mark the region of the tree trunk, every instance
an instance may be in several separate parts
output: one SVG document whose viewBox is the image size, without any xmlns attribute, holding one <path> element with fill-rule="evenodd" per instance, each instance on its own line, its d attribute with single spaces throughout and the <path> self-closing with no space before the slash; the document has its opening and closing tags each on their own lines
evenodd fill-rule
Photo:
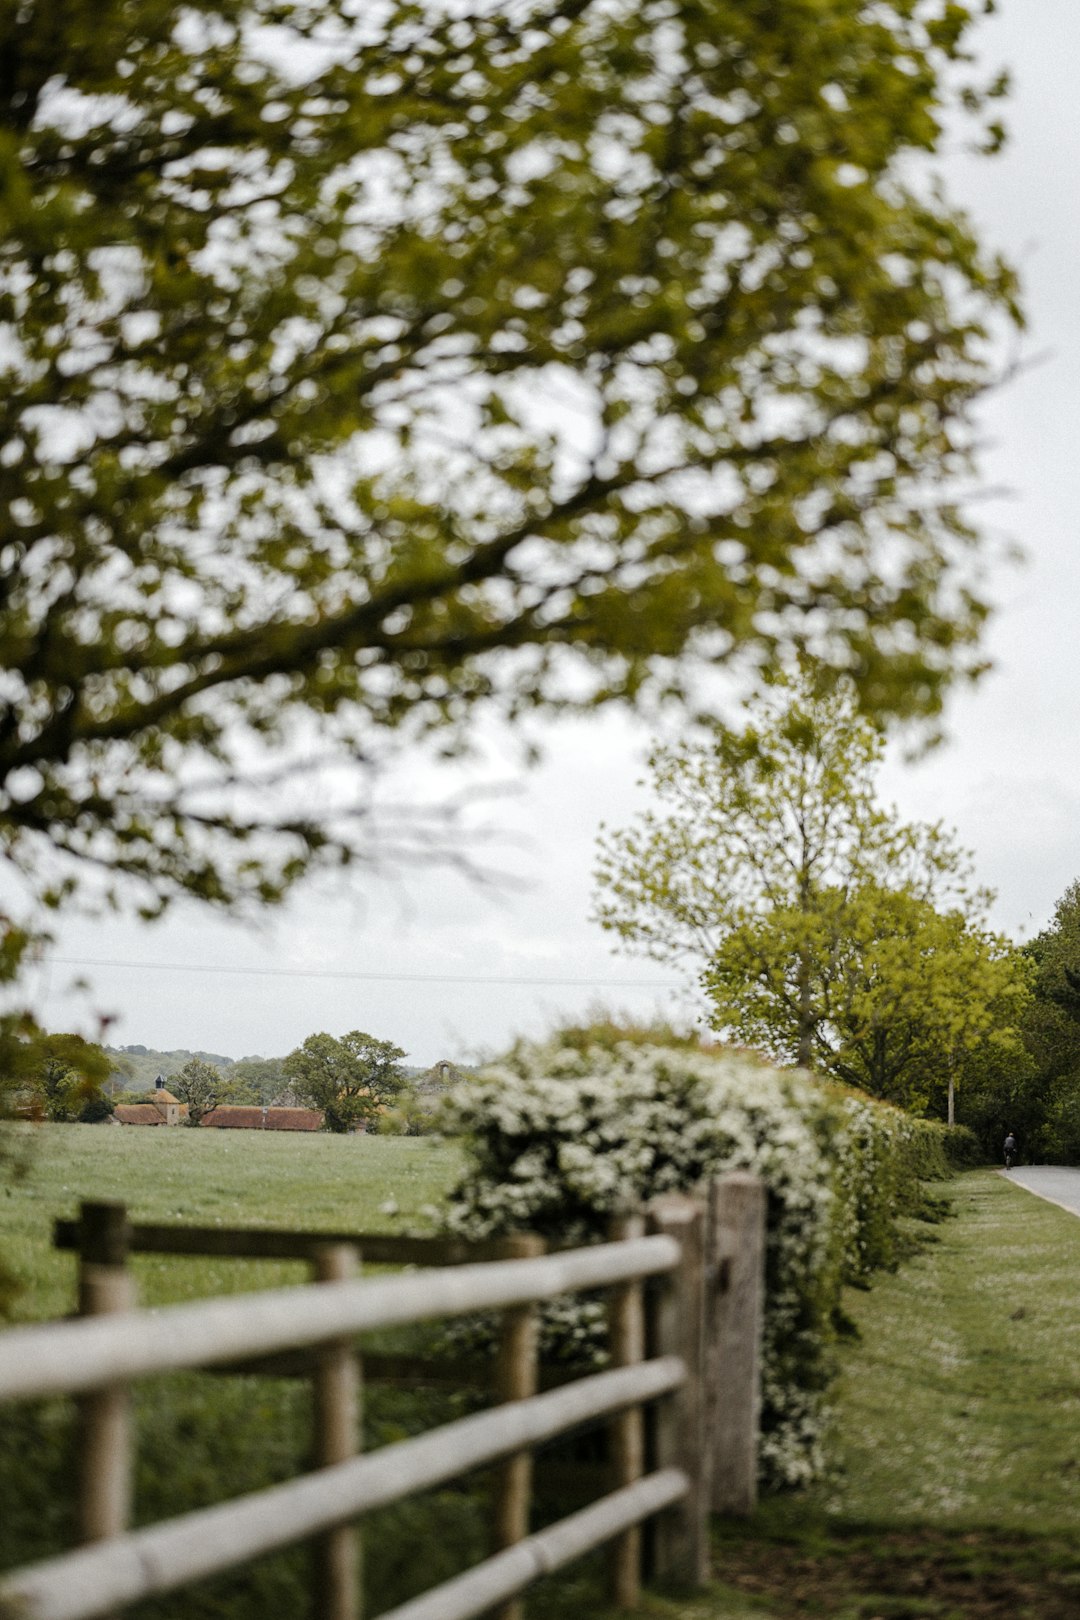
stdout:
<svg viewBox="0 0 1080 1620">
<path fill-rule="evenodd" d="M 805 953 L 800 953 L 798 971 L 798 1039 L 797 1062 L 800 1067 L 808 1069 L 812 1066 L 813 1045 L 812 1040 L 815 1024 L 812 1005 L 811 982 L 811 965 Z"/>
</svg>

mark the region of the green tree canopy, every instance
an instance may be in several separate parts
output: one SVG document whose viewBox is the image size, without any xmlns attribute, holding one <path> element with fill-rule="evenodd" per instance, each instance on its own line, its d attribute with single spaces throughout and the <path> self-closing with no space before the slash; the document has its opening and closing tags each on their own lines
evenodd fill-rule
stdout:
<svg viewBox="0 0 1080 1620">
<path fill-rule="evenodd" d="M 711 1002 L 711 1022 L 787 1062 L 807 1060 L 802 1042 L 808 1032 L 809 1062 L 818 1071 L 921 1113 L 931 1101 L 950 1115 L 953 1085 L 962 1081 L 975 1053 L 987 1045 L 1015 1064 L 1025 1061 L 1019 1025 L 1029 992 L 1029 977 L 1021 952 L 1006 939 L 979 928 L 960 910 L 941 911 L 908 890 L 865 881 L 847 891 L 829 890 L 814 896 L 808 908 L 782 907 L 744 921 L 724 939 L 702 978 Z M 977 1067 L 986 1071 L 990 1061 L 984 1055 Z"/>
<path fill-rule="evenodd" d="M 1026 947 L 1034 969 L 1034 995 L 1024 1021 L 1024 1040 L 1036 1067 L 1039 1104 L 1040 1147 L 1051 1159 L 1075 1162 L 1080 1156 L 1080 943 L 1080 879 L 1070 884 L 1057 902 L 1050 923 Z"/>
<path fill-rule="evenodd" d="M 31 1065 L 28 1090 L 34 1107 L 49 1120 L 56 1122 L 72 1122 L 84 1117 L 97 1119 L 109 1111 L 103 1089 L 112 1071 L 112 1058 L 101 1046 L 73 1033 L 42 1034 L 27 1045 L 27 1061 Z"/>
<path fill-rule="evenodd" d="M 1016 1024 L 1026 996 L 1027 976 L 1016 949 L 980 925 L 985 895 L 968 888 L 968 861 L 941 825 L 906 824 L 877 806 L 874 789 L 883 746 L 879 731 L 858 714 L 851 692 L 818 693 L 806 678 L 781 680 L 752 704 L 743 730 L 654 751 L 650 781 L 663 809 L 645 814 L 632 828 L 600 834 L 595 915 L 626 949 L 689 965 L 701 976 L 715 1027 L 763 1049 L 779 1061 L 800 1063 L 908 1106 L 924 1107 L 941 1078 L 957 1079 L 970 1052 L 986 1040 L 1018 1042 Z"/>
<path fill-rule="evenodd" d="M 178 1073 L 170 1077 L 170 1087 L 176 1097 L 188 1106 L 187 1125 L 194 1127 L 199 1126 L 204 1116 L 222 1102 L 225 1085 L 220 1071 L 213 1065 L 195 1056 L 189 1060 Z"/>
<path fill-rule="evenodd" d="M 868 705 L 933 711 L 950 672 L 969 663 L 983 609 L 964 571 L 971 532 L 958 495 L 972 464 L 971 406 L 989 380 L 993 323 L 1016 318 L 1014 279 L 930 181 L 934 155 L 962 105 L 988 148 L 999 136 L 964 49 L 976 5 L 942 0 L 536 0 L 473 6 L 283 0 L 26 0 L 0 15 L 0 656 L 0 839 L 35 894 L 55 902 L 78 871 L 135 880 L 148 913 L 182 890 L 214 903 L 272 900 L 317 857 L 372 851 L 370 821 L 352 788 L 338 798 L 281 783 L 283 758 L 377 758 L 383 739 L 465 728 L 473 710 L 669 697 L 705 665 L 741 659 L 767 667 L 796 647 L 855 675 Z"/>
<path fill-rule="evenodd" d="M 906 888 L 917 898 L 966 900 L 967 862 L 941 825 L 905 824 L 876 805 L 875 782 L 884 747 L 880 730 L 858 713 L 851 689 L 821 693 L 805 675 L 781 678 L 749 703 L 743 729 L 717 728 L 711 739 L 658 747 L 649 759 L 649 783 L 660 805 L 627 829 L 601 832 L 598 844 L 595 915 L 626 949 L 701 970 L 736 932 L 770 917 L 801 918 L 807 939 L 795 952 L 801 960 L 820 948 L 838 904 L 867 883 Z M 798 1060 L 810 1063 L 813 1020 L 808 1007 L 799 1021 Z"/>
<path fill-rule="evenodd" d="M 255 1056 L 238 1059 L 232 1066 L 228 1074 L 229 1100 L 257 1102 L 269 1106 L 285 1088 L 287 1081 L 284 1071 L 284 1058 L 263 1058 Z"/>
<path fill-rule="evenodd" d="M 328 1130 L 342 1133 L 357 1121 L 374 1121 L 382 1107 L 400 1092 L 406 1080 L 399 1063 L 407 1054 L 392 1043 L 355 1030 L 336 1038 L 324 1032 L 311 1035 L 284 1060 L 284 1071 L 296 1091 L 311 1107 L 324 1111 Z"/>
<path fill-rule="evenodd" d="M 1072 1046 L 1076 1062 L 1080 1067 L 1080 880 L 1074 880 L 1057 902 L 1050 924 L 1031 940 L 1027 949 L 1036 969 L 1036 998 L 1042 1005 L 1060 1010 L 1059 1027 L 1074 1031 Z"/>
</svg>

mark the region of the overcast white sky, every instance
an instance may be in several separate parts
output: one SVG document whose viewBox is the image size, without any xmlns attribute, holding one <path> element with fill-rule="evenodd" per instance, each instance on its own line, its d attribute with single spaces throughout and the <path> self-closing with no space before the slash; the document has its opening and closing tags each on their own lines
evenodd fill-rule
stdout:
<svg viewBox="0 0 1080 1620">
<path fill-rule="evenodd" d="M 487 819 L 516 836 L 494 855 L 526 885 L 495 896 L 445 872 L 419 872 L 402 888 L 351 876 L 348 889 L 307 891 L 255 928 L 220 922 L 188 908 L 149 928 L 118 920 L 66 923 L 58 937 L 57 957 L 37 981 L 43 1012 L 52 1026 L 91 1029 L 90 1008 L 114 1015 L 111 1042 L 197 1048 L 233 1055 L 284 1053 L 314 1030 L 361 1029 L 397 1041 L 417 1064 L 496 1051 L 517 1033 L 534 1033 L 598 1000 L 642 1015 L 680 1005 L 669 971 L 611 954 L 606 938 L 588 921 L 593 847 L 598 823 L 624 824 L 645 801 L 636 787 L 649 737 L 634 721 L 610 717 L 548 728 L 548 763 L 524 777 L 516 800 L 492 805 Z M 1000 607 L 986 644 L 995 667 L 974 692 L 955 694 L 947 714 L 948 744 L 917 765 L 890 762 L 882 793 L 908 817 L 946 820 L 975 854 L 978 877 L 998 893 L 993 921 L 1015 937 L 1038 931 L 1080 866 L 1080 574 L 1076 556 L 1080 485 L 1080 107 L 1074 90 L 1080 27 L 1078 0 L 1008 0 L 982 30 L 984 64 L 1009 64 L 1015 79 L 1008 153 L 991 163 L 953 162 L 952 187 L 991 239 L 1022 265 L 1031 324 L 1026 351 L 1044 358 L 986 404 L 984 481 L 1012 492 L 982 509 L 988 531 L 1017 540 L 1028 554 L 1025 567 L 997 571 L 993 593 Z M 512 760 L 509 748 L 485 768 L 505 780 Z M 80 973 L 93 982 L 89 995 L 70 988 Z M 417 778 L 430 797 L 431 772 Z"/>
</svg>

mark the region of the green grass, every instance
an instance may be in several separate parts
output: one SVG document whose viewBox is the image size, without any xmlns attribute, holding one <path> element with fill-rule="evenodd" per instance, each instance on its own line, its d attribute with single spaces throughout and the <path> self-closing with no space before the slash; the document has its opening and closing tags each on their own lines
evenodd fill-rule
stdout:
<svg viewBox="0 0 1080 1620">
<path fill-rule="evenodd" d="M 1080 1522 L 1080 1220 L 990 1173 L 961 1177 L 953 1196 L 957 1218 L 938 1230 L 940 1241 L 850 1307 L 862 1337 L 847 1354 L 836 1394 L 837 1419 L 831 1439 L 833 1477 L 811 1500 L 830 1515 L 975 1527 L 992 1522 L 1011 1532 L 1074 1530 Z"/>
<path fill-rule="evenodd" d="M 416 1232 L 431 1228 L 432 1215 L 459 1171 L 462 1157 L 456 1144 L 435 1139 L 149 1128 L 56 1125 L 25 1129 L 27 1173 L 19 1180 L 0 1179 L 0 1256 L 16 1280 L 15 1320 L 47 1319 L 64 1315 L 73 1307 L 75 1257 L 52 1250 L 53 1218 L 75 1215 L 81 1199 L 116 1199 L 126 1203 L 133 1219 L 231 1225 Z M 131 1262 L 142 1302 L 151 1305 L 302 1280 L 306 1269 L 294 1264 L 137 1256 Z"/>
<path fill-rule="evenodd" d="M 132 1218 L 332 1230 L 425 1231 L 463 1163 L 458 1145 L 432 1138 L 293 1136 L 53 1125 L 27 1132 L 28 1172 L 21 1181 L 0 1181 L 0 1253 L 20 1284 L 16 1319 L 47 1319 L 70 1313 L 74 1298 L 76 1259 L 51 1247 L 54 1217 L 74 1214 L 83 1197 L 125 1201 Z M 138 1435 L 134 1522 L 145 1525 L 289 1478 L 309 1467 L 310 1389 L 304 1381 L 192 1373 L 141 1381 L 136 1394 Z M 382 1612 L 482 1560 L 491 1553 L 493 1476 L 482 1473 L 368 1518 L 363 1534 L 368 1613 Z M 75 1438 L 71 1403 L 51 1401 L 9 1408 L 0 1427 L 0 1569 L 16 1567 L 70 1547 L 75 1539 L 71 1484 Z M 302 1546 L 126 1613 L 136 1620 L 297 1620 L 309 1615 L 308 1550 Z M 135 1255 L 130 1262 L 142 1304 L 154 1305 L 302 1281 L 308 1268 L 297 1264 Z M 364 1447 L 383 1445 L 446 1422 L 483 1403 L 484 1396 L 371 1388 L 364 1393 Z M 602 1561 L 592 1557 L 550 1582 L 531 1600 L 530 1612 L 556 1620 L 597 1613 Z M 564 1468 L 568 1448 L 548 1447 L 537 1468 L 538 1517 L 546 1523 L 581 1504 L 582 1470 Z"/>
<path fill-rule="evenodd" d="M 961 1176 L 949 1187 L 954 1213 L 900 1269 L 845 1299 L 859 1333 L 842 1351 L 825 1479 L 807 1492 L 765 1502 L 752 1523 L 716 1526 L 717 1584 L 691 1601 L 648 1595 L 641 1611 L 650 1620 L 925 1620 L 1072 1620 L 1080 1609 L 1080 1221 L 987 1172 Z M 20 1314 L 44 1317 L 70 1309 L 75 1263 L 50 1250 L 51 1219 L 91 1195 L 123 1198 L 135 1217 L 325 1227 L 422 1228 L 460 1166 L 455 1146 L 426 1139 L 282 1138 L 60 1127 L 38 1132 L 30 1177 L 0 1197 L 0 1234 L 26 1284 Z M 303 1384 L 190 1376 L 148 1383 L 141 1394 L 139 1518 L 144 1522 L 302 1470 L 310 1416 Z M 488 1506 L 484 1480 L 387 1513 L 366 1530 L 374 1613 L 485 1555 Z M 47 1403 L 6 1421 L 0 1433 L 0 1561 L 10 1565 L 71 1542 L 64 1483 L 70 1464 L 71 1424 L 63 1403 Z M 261 1620 L 260 1610 L 290 1620 L 305 1613 L 305 1555 L 300 1549 L 138 1612 L 139 1620 Z M 141 1297 L 153 1303 L 297 1278 L 293 1267 L 138 1257 Z M 439 1398 L 370 1392 L 367 1443 L 382 1443 L 453 1415 Z M 545 1583 L 529 1601 L 532 1615 L 600 1617 L 595 1559 L 557 1584 Z M 540 1475 L 551 1479 L 554 1458 L 544 1457 Z M 392 1198 L 400 1214 L 381 1212 Z"/>
<path fill-rule="evenodd" d="M 860 1336 L 844 1348 L 828 1444 L 829 1476 L 810 1491 L 765 1503 L 751 1526 L 725 1525 L 718 1530 L 717 1566 L 727 1581 L 708 1598 L 700 1620 L 726 1620 L 748 1601 L 763 1620 L 822 1614 L 837 1620 L 1005 1616 L 1053 1620 L 1080 1612 L 1080 1220 L 985 1171 L 962 1176 L 951 1187 L 955 1217 L 935 1229 L 935 1241 L 868 1292 L 852 1292 L 846 1303 Z"/>
<path fill-rule="evenodd" d="M 133 1218 L 316 1229 L 404 1231 L 431 1229 L 434 1211 L 461 1167 L 457 1146 L 429 1138 L 295 1136 L 53 1125 L 26 1132 L 26 1175 L 0 1182 L 0 1253 L 17 1284 L 15 1319 L 48 1319 L 68 1314 L 74 1303 L 75 1258 L 51 1248 L 53 1219 L 75 1213 L 82 1198 L 110 1198 L 125 1201 Z M 136 1523 L 148 1523 L 288 1478 L 309 1467 L 310 1389 L 305 1381 L 189 1374 L 142 1381 L 137 1389 Z M 0 1427 L 0 1568 L 10 1568 L 64 1549 L 75 1541 L 71 1489 L 75 1437 L 71 1402 L 51 1401 L 9 1408 Z M 368 1530 L 367 1564 L 371 1586 L 395 1602 L 486 1555 L 486 1481 L 474 1481 L 380 1515 Z M 301 1547 L 131 1612 L 137 1620 L 296 1620 L 307 1613 L 307 1550 Z M 308 1268 L 298 1264 L 137 1255 L 130 1260 L 141 1303 L 153 1305 L 302 1281 Z M 423 1394 L 374 1389 L 366 1401 L 365 1444 L 378 1444 L 447 1421 L 467 1403 Z M 431 1542 L 422 1561 L 415 1558 L 417 1540 Z"/>
</svg>

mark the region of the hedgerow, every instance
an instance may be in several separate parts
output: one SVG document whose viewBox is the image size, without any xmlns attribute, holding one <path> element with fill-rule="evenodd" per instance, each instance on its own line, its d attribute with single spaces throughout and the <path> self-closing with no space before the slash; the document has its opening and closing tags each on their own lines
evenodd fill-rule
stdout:
<svg viewBox="0 0 1080 1620">
<path fill-rule="evenodd" d="M 873 1269 L 895 1260 L 898 1215 L 918 1212 L 923 1178 L 948 1174 L 941 1128 L 800 1073 L 773 1071 L 749 1054 L 627 1042 L 581 1048 L 557 1043 L 519 1046 L 508 1058 L 458 1089 L 448 1101 L 448 1127 L 467 1138 L 468 1167 L 451 1195 L 449 1225 L 473 1239 L 523 1227 L 564 1242 L 588 1242 L 605 1234 L 611 1217 L 666 1191 L 687 1190 L 727 1169 L 746 1169 L 761 1174 L 768 1191 L 761 1474 L 766 1487 L 803 1485 L 820 1471 L 825 1398 L 839 1326 L 842 1283 L 863 1281 Z M 581 1322 L 575 1331 L 579 1350 L 587 1334 Z"/>
</svg>

